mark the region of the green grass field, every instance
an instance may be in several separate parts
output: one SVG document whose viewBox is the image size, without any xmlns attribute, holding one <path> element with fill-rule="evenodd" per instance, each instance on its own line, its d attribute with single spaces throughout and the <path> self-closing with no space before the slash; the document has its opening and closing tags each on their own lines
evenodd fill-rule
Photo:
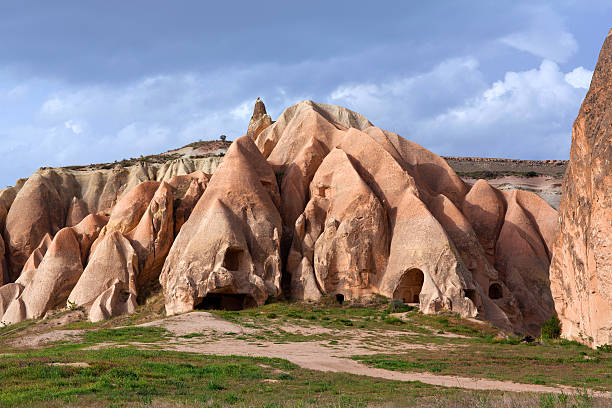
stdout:
<svg viewBox="0 0 612 408">
<path fill-rule="evenodd" d="M 249 330 L 243 333 L 195 332 L 179 336 L 161 327 L 140 327 L 133 324 L 160 318 L 157 306 L 145 305 L 131 318 L 123 317 L 115 320 L 102 323 L 70 322 L 67 327 L 82 330 L 78 336 L 35 348 L 11 348 L 10 342 L 23 336 L 67 328 L 54 326 L 52 321 L 30 321 L 0 329 L 0 407 L 61 406 L 90 407 L 104 406 L 215 407 L 235 406 L 244 407 L 401 407 L 405 406 L 434 407 L 610 407 L 610 400 L 592 396 L 592 390 L 612 391 L 612 353 L 590 349 L 576 343 L 558 340 L 538 343 L 521 344 L 517 339 L 500 337 L 494 328 L 453 315 L 423 315 L 412 308 L 379 299 L 373 303 L 358 305 L 276 303 L 237 312 L 212 311 L 217 316 Z M 445 375 L 506 380 L 530 384 L 567 385 L 580 389 L 575 395 L 560 395 L 479 391 L 435 386 L 417 382 L 400 382 L 356 375 L 308 370 L 280 358 L 219 356 L 163 350 L 168 343 L 193 344 L 216 342 L 221 348 L 225 340 L 242 341 L 246 344 L 311 342 L 340 349 L 349 342 L 362 344 L 371 354 L 354 354 L 351 358 L 368 366 L 396 371 L 423 372 Z"/>
</svg>

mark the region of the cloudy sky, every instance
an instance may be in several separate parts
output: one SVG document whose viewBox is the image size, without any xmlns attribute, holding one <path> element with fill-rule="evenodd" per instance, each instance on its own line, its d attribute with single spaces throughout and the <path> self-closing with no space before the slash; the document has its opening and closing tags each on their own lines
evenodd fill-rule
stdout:
<svg viewBox="0 0 612 408">
<path fill-rule="evenodd" d="M 346 106 L 367 116 L 377 126 L 399 133 L 439 154 L 538 159 L 568 158 L 572 122 L 588 87 L 601 45 L 612 24 L 612 6 L 609 1 L 520 1 L 488 0 L 415 2 L 411 1 L 229 1 L 223 2 L 139 0 L 94 2 L 41 0 L 0 4 L 0 185 L 10 185 L 41 167 L 103 162 L 162 152 L 197 140 L 216 139 L 222 133 L 233 139 L 244 134 L 255 98 L 261 96 L 273 118 L 295 102 L 306 99 Z"/>
</svg>

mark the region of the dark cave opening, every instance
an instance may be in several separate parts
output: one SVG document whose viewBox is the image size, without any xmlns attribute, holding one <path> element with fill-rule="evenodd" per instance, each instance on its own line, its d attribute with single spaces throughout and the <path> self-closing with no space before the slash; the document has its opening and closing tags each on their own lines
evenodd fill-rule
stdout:
<svg viewBox="0 0 612 408">
<path fill-rule="evenodd" d="M 223 267 L 230 271 L 238 271 L 240 267 L 240 260 L 242 249 L 238 248 L 234 248 L 230 247 L 226 251 L 224 256 Z"/>
<path fill-rule="evenodd" d="M 500 284 L 496 283 L 492 283 L 489 288 L 488 294 L 491 299 L 499 299 L 503 297 L 503 290 Z"/>
<path fill-rule="evenodd" d="M 400 280 L 398 286 L 394 292 L 393 298 L 400 300 L 405 303 L 420 303 L 420 294 L 424 281 L 424 275 L 421 270 L 414 268 L 406 271 Z"/>
<path fill-rule="evenodd" d="M 243 309 L 256 306 L 256 302 L 251 296 L 244 294 L 232 294 L 210 293 L 204 297 L 200 303 L 195 306 L 195 309 L 200 310 L 223 310 L 234 311 L 243 310 Z"/>
</svg>

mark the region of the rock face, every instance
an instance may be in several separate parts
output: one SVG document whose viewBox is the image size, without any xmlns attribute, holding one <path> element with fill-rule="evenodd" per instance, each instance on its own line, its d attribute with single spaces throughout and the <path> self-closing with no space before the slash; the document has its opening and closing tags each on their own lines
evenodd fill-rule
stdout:
<svg viewBox="0 0 612 408">
<path fill-rule="evenodd" d="M 556 227 L 556 211 L 534 194 L 520 191 L 502 192 L 479 179 L 473 187 L 463 182 L 444 160 L 420 146 L 372 125 L 364 116 L 341 107 L 305 101 L 288 108 L 274 123 L 258 98 L 246 135 L 234 141 L 212 178 L 198 165 L 201 141 L 168 153 L 172 159 L 163 163 L 85 170 L 45 169 L 36 173 L 20 188 L 0 196 L 0 219 L 7 207 L 5 234 L 7 261 L 0 293 L 1 320 L 12 323 L 39 316 L 68 302 L 86 308 L 93 322 L 131 311 L 160 285 L 164 295 L 167 315 L 203 308 L 236 309 L 264 304 L 272 296 L 314 301 L 328 296 L 341 301 L 378 294 L 418 305 L 424 313 L 449 311 L 486 320 L 507 331 L 538 335 L 541 323 L 555 313 L 547 275 Z"/>
<path fill-rule="evenodd" d="M 206 190 L 177 236 L 165 262 L 160 279 L 166 300 L 166 310 L 169 315 L 192 310 L 199 305 L 221 306 L 229 308 L 240 308 L 244 306 L 262 305 L 271 296 L 279 296 L 281 277 L 280 239 L 282 232 L 282 223 L 278 210 L 279 196 L 275 173 L 247 135 L 236 140 L 229 149 L 223 162 L 211 179 Z"/>
<path fill-rule="evenodd" d="M 252 138 L 256 138 L 262 131 L 273 123 L 271 117 L 267 114 L 265 106 L 261 99 L 258 97 L 255 103 L 254 111 L 249 123 L 247 131 L 247 135 L 251 136 Z"/>
<path fill-rule="evenodd" d="M 137 296 L 159 286 L 157 282 L 160 271 L 174 238 L 174 207 L 181 208 L 182 223 L 188 217 L 195 203 L 194 199 L 205 188 L 208 176 L 200 171 L 191 174 L 172 177 L 169 182 L 144 181 L 125 193 L 116 205 L 109 209 L 110 217 L 99 214 L 89 214 L 75 226 L 63 228 L 53 236 L 46 232 L 38 245 L 30 254 L 15 282 L 2 286 L 0 320 L 6 323 L 15 323 L 28 318 L 38 318 L 51 309 L 64 306 L 67 302 L 88 308 L 91 321 L 95 321 L 135 310 Z M 195 194 L 193 186 L 197 187 Z"/>
<path fill-rule="evenodd" d="M 472 190 L 455 173 L 444 160 L 416 144 L 373 126 L 365 117 L 344 108 L 305 101 L 287 109 L 278 120 L 252 138 L 279 178 L 281 199 L 280 212 L 283 222 L 282 246 L 291 297 L 314 300 L 326 296 L 349 299 L 373 293 L 417 303 L 424 312 L 450 310 L 465 316 L 479 316 L 507 330 L 538 335 L 540 324 L 554 313 L 547 276 L 550 259 L 550 241 L 555 229 L 556 212 L 535 194 L 525 192 L 504 194 L 480 179 Z M 515 284 L 519 277 L 533 285 L 525 294 Z"/>
<path fill-rule="evenodd" d="M 18 294 L 9 302 L 5 304 L 3 315 L 1 320 L 6 323 L 16 323 L 28 318 L 40 318 L 49 310 L 65 305 L 68 295 L 83 273 L 83 264 L 92 243 L 108 219 L 102 216 L 90 215 L 73 227 L 66 227 L 59 231 L 52 240 L 47 234 L 28 260 L 20 277 L 16 282 L 3 287 L 11 287 L 11 294 Z"/>
<path fill-rule="evenodd" d="M 550 272 L 551 288 L 556 310 L 562 323 L 562 336 L 594 346 L 612 343 L 612 110 L 609 106 L 612 102 L 612 30 L 604 42 L 592 79 L 590 87 L 573 126 L 570 161 L 563 185 L 563 194 L 559 211 L 560 227 L 553 251 L 554 255 Z"/>
<path fill-rule="evenodd" d="M 170 156 L 163 163 L 140 161 L 126 168 L 117 164 L 110 167 L 73 169 L 41 169 L 34 174 L 22 185 L 0 191 L 0 221 L 6 204 L 10 202 L 5 222 L 0 222 L 6 243 L 7 282 L 13 282 L 17 279 L 28 257 L 37 246 L 45 234 L 53 236 L 64 227 L 76 225 L 87 215 L 100 213 L 108 216 L 124 195 L 133 191 L 137 187 L 147 191 L 149 199 L 156 190 L 157 186 L 139 187 L 142 182 L 149 181 L 155 184 L 173 177 L 192 173 L 199 170 L 217 168 L 220 157 L 187 158 L 183 157 L 174 159 Z M 129 223 L 138 223 L 142 214 L 147 207 L 148 201 L 144 200 L 139 207 L 130 210 L 135 210 L 133 219 L 124 219 Z M 111 221 L 109 228 L 114 226 L 116 215 Z M 130 209 L 122 208 L 114 212 L 119 213 Z M 15 193 L 14 201 L 9 197 Z M 124 231 L 127 226 L 119 226 Z"/>
</svg>

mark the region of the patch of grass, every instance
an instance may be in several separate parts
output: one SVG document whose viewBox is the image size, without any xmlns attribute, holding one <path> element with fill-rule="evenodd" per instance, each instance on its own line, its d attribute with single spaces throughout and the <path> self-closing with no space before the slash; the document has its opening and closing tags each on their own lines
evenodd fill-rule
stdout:
<svg viewBox="0 0 612 408">
<path fill-rule="evenodd" d="M 489 326 L 481 325 L 465 320 L 454 314 L 424 315 L 415 308 L 397 301 L 392 301 L 383 297 L 378 297 L 367 303 L 352 303 L 346 300 L 341 306 L 333 299 L 324 299 L 321 303 L 275 302 L 257 308 L 238 311 L 210 311 L 217 316 L 244 327 L 269 328 L 274 324 L 288 324 L 304 327 L 318 326 L 329 329 L 342 330 L 347 336 L 352 329 L 373 330 L 385 330 L 431 334 L 438 330 L 471 336 L 486 334 L 496 335 L 499 331 Z M 401 317 L 397 316 L 391 316 L 392 313 L 402 313 Z"/>
<path fill-rule="evenodd" d="M 447 375 L 457 375 L 471 377 L 513 381 L 523 383 L 550 385 L 566 385 L 581 388 L 585 387 L 605 391 L 612 391 L 612 358 L 609 354 L 565 341 L 552 341 L 546 344 L 538 345 L 519 344 L 505 340 L 494 341 L 488 337 L 462 339 L 455 339 L 455 343 L 462 347 L 444 349 L 443 354 L 439 350 L 415 349 L 408 353 L 355 356 L 354 359 L 374 367 L 400 371 L 424 371 Z"/>
<path fill-rule="evenodd" d="M 378 354 L 379 355 L 365 356 L 356 356 L 352 358 L 355 360 L 360 361 L 368 365 L 384 369 L 398 371 L 424 371 L 436 373 L 439 373 L 448 368 L 450 362 L 444 361 L 426 360 L 426 359 L 414 361 L 398 358 L 394 355 L 390 355 Z"/>
<path fill-rule="evenodd" d="M 131 347 L 94 350 L 84 350 L 81 345 L 57 346 L 46 349 L 4 356 L 0 360 L 0 407 L 18 407 L 35 406 L 49 407 L 70 405 L 78 407 L 101 406 L 138 406 L 145 405 L 168 406 L 226 406 L 230 405 L 276 407 L 355 407 L 378 406 L 440 406 L 440 400 L 451 406 L 473 405 L 473 401 L 485 399 L 490 403 L 501 402 L 510 399 L 530 401 L 537 404 L 539 396 L 532 397 L 493 391 L 487 392 L 438 387 L 415 382 L 397 382 L 367 377 L 336 373 L 320 372 L 300 368 L 283 359 L 210 356 L 179 352 L 139 350 Z M 51 366 L 51 362 L 87 362 L 89 367 Z"/>
<path fill-rule="evenodd" d="M 124 328 L 91 330 L 86 332 L 84 336 L 84 342 L 89 343 L 118 342 L 118 343 L 135 342 L 150 343 L 164 341 L 168 339 L 169 333 L 166 329 L 158 327 L 122 327 Z"/>
<path fill-rule="evenodd" d="M 202 337 L 206 336 L 202 333 L 190 333 L 185 335 L 179 336 L 182 338 L 195 338 Z"/>
</svg>

